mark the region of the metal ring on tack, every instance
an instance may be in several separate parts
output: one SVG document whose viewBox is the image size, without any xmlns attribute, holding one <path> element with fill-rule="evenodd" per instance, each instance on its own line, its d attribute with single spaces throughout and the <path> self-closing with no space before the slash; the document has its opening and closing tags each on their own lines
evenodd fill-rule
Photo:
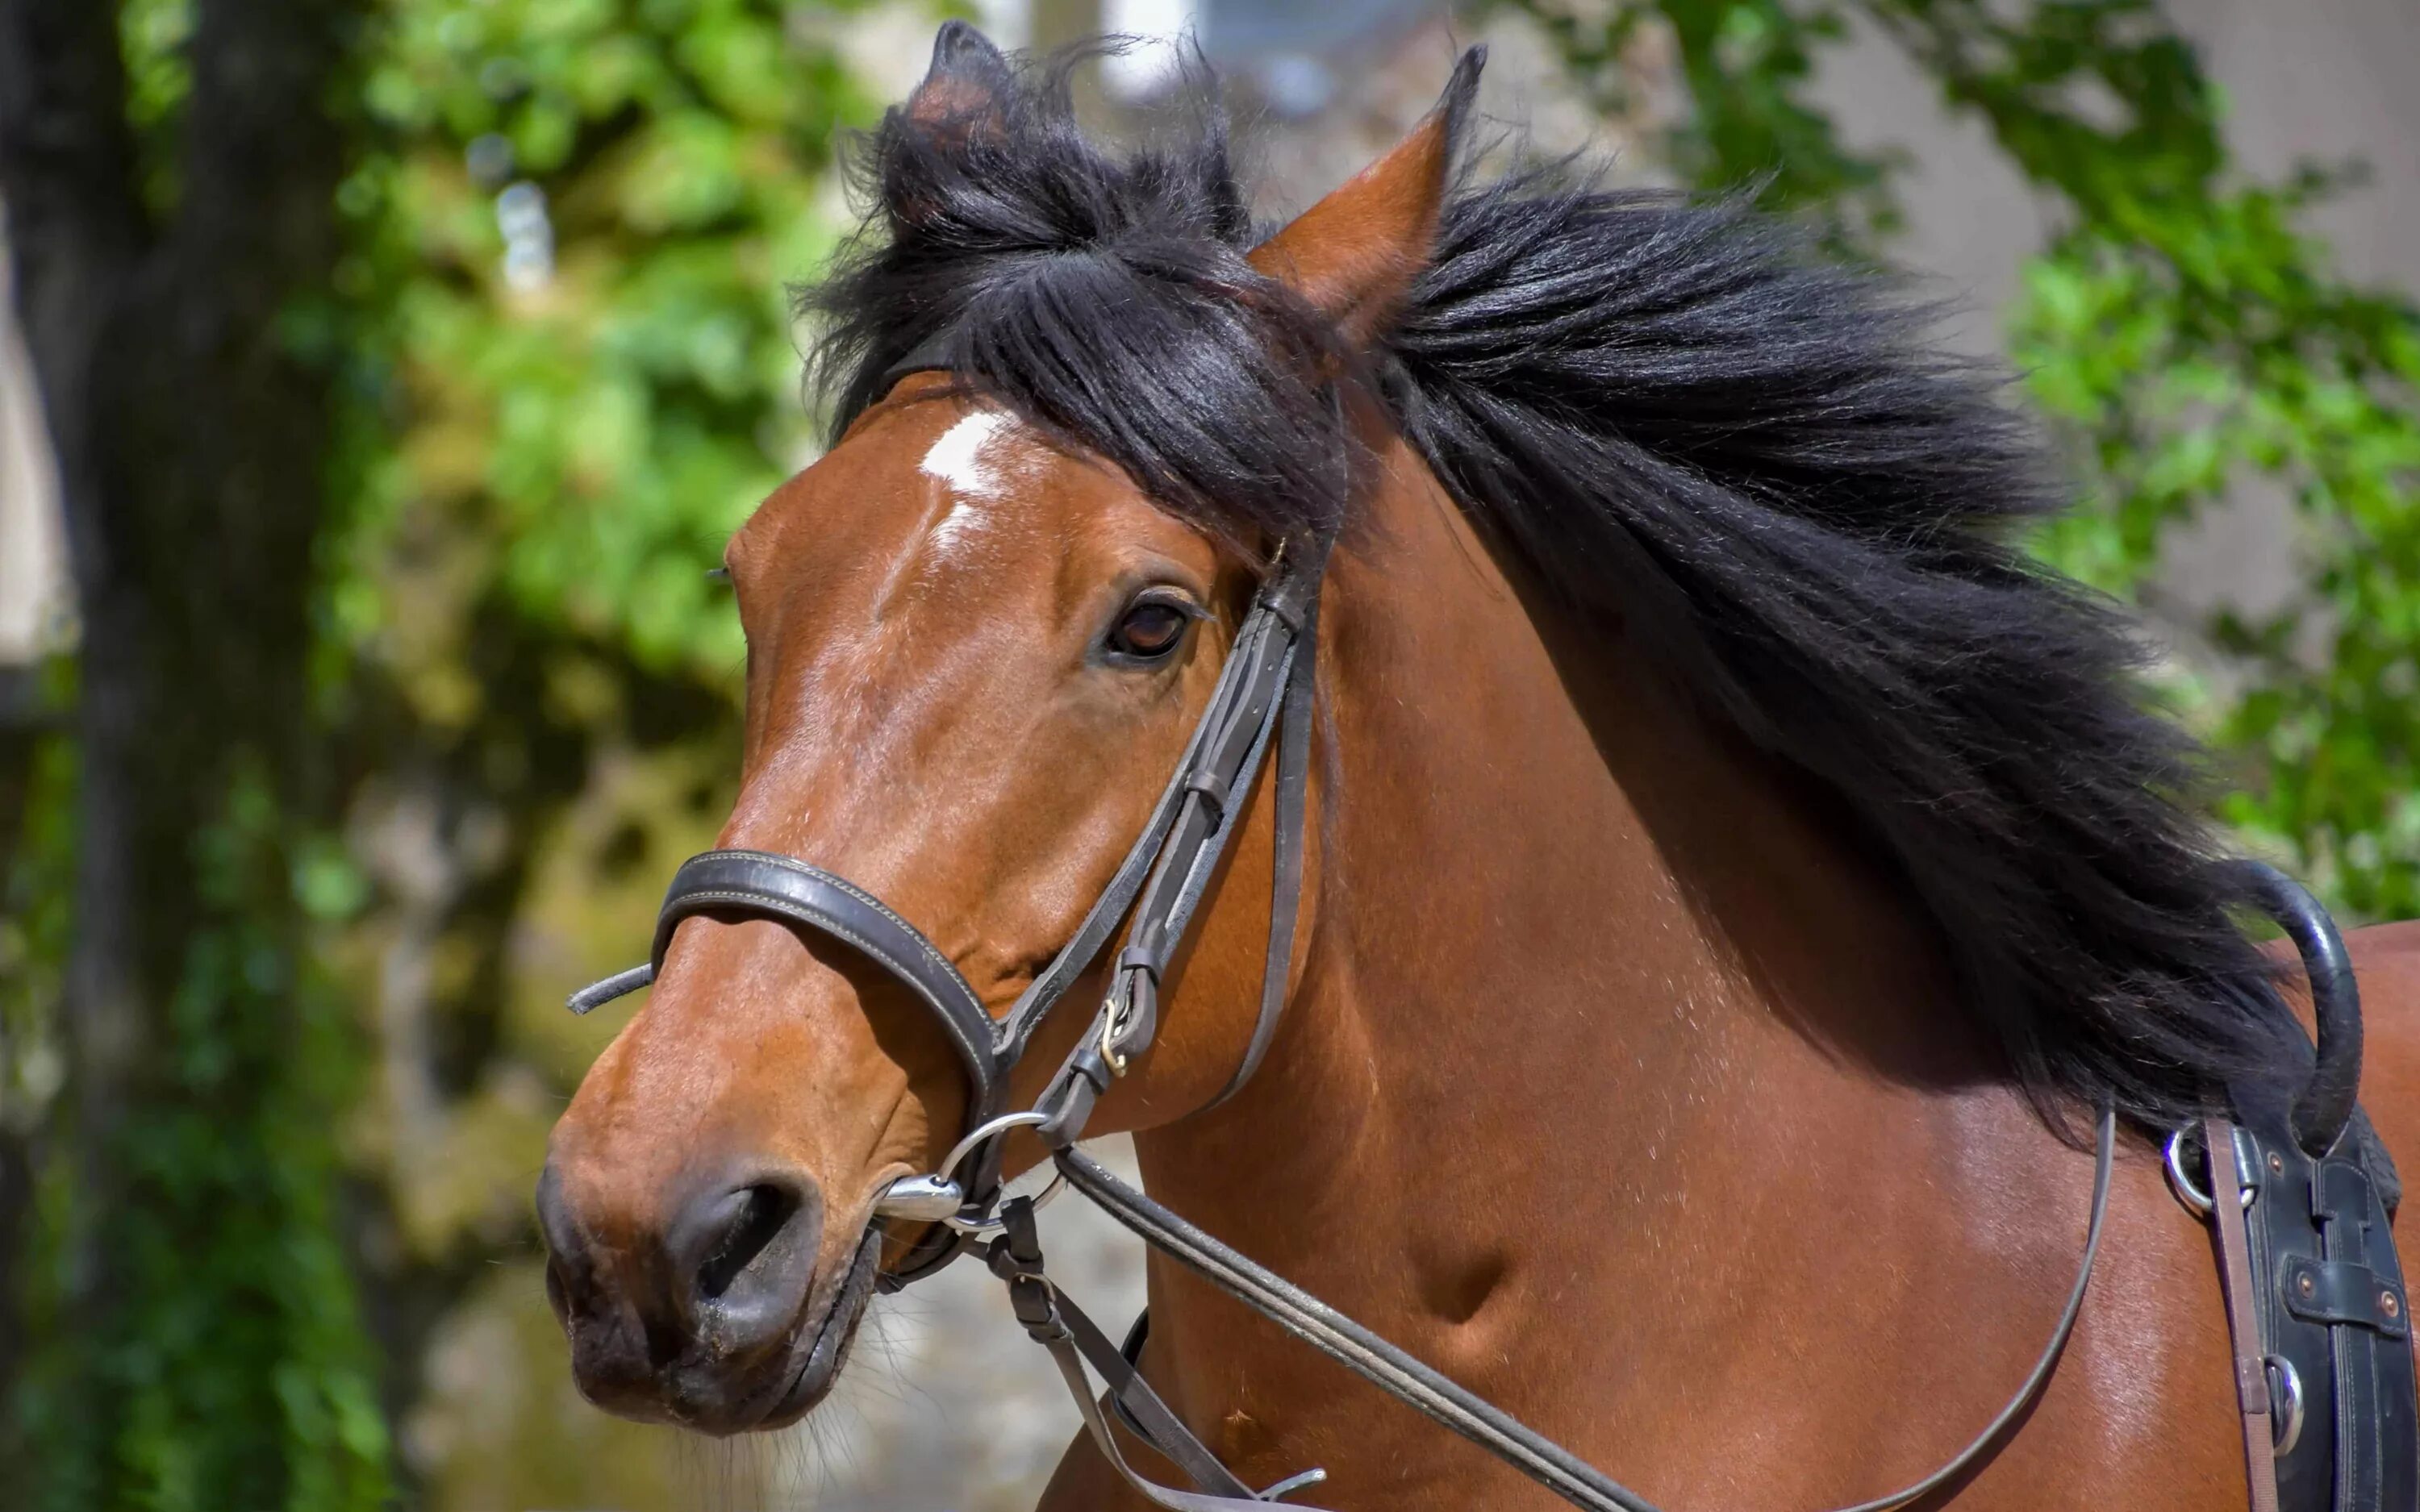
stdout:
<svg viewBox="0 0 2420 1512">
<path fill-rule="evenodd" d="M 936 1169 L 944 1180 L 951 1179 L 963 1160 L 976 1148 L 993 1137 L 1015 1128 L 1038 1126 L 1049 1120 L 1047 1115 L 1037 1110 L 1026 1110 L 999 1116 L 979 1125 L 959 1140 Z"/>
<path fill-rule="evenodd" d="M 2180 1204 L 2196 1217 L 2207 1217 L 2211 1211 L 2211 1196 L 2195 1182 L 2186 1168 L 2183 1157 L 2183 1141 L 2188 1131 L 2180 1129 L 2171 1134 L 2164 1147 L 2164 1165 L 2171 1188 Z M 2242 1207 L 2248 1211 L 2253 1204 L 2257 1189 L 2254 1184 L 2239 1181 Z"/>
<path fill-rule="evenodd" d="M 2292 1452 L 2303 1429 L 2305 1411 L 2305 1400 L 2299 1376 L 2292 1363 L 2282 1355 L 2273 1353 L 2264 1356 L 2264 1367 L 2269 1374 L 2273 1405 L 2272 1413 L 2273 1453 L 2281 1458 Z"/>
<path fill-rule="evenodd" d="M 965 1158 L 985 1141 L 1016 1128 L 1038 1126 L 1048 1121 L 1048 1116 L 1034 1109 L 1001 1115 L 980 1125 L 958 1141 L 939 1167 L 945 1180 L 952 1177 Z M 945 1226 L 961 1233 L 972 1234 L 995 1231 L 1002 1227 L 1005 1220 L 994 1213 L 969 1218 L 962 1212 L 940 1219 Z M 1052 1180 L 1032 1201 L 1036 1211 L 1053 1199 L 1066 1183 L 1063 1174 L 1054 1173 Z"/>
</svg>

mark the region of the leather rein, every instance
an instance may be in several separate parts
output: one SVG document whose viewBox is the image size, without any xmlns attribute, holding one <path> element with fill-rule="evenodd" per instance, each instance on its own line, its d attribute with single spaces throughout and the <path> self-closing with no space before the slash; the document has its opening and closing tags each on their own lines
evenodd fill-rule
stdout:
<svg viewBox="0 0 2420 1512">
<path fill-rule="evenodd" d="M 794 857 L 747 850 L 708 850 L 678 868 L 660 910 L 649 962 L 572 994 L 568 1006 L 581 1014 L 652 982 L 680 921 L 697 916 L 776 918 L 845 943 L 907 988 L 944 1028 L 968 1075 L 967 1134 L 933 1173 L 895 1180 L 875 1203 L 876 1215 L 929 1225 L 878 1285 L 892 1291 L 973 1252 L 1006 1282 L 1018 1320 L 1050 1353 L 1101 1453 L 1140 1494 L 1169 1512 L 1226 1512 L 1271 1504 L 1325 1477 L 1313 1469 L 1256 1491 L 1243 1483 L 1185 1427 L 1137 1368 L 1142 1325 L 1122 1350 L 1047 1277 L 1033 1212 L 1063 1181 L 1155 1247 L 1348 1368 L 1589 1512 L 1658 1512 L 1652 1504 L 1543 1435 L 1120 1180 L 1076 1147 L 1097 1098 L 1149 1048 L 1156 1030 L 1161 976 L 1186 936 L 1273 745 L 1276 810 L 1272 907 L 1258 1017 L 1241 1061 L 1211 1106 L 1233 1095 L 1258 1069 L 1282 1015 L 1300 901 L 1318 602 L 1328 543 L 1303 537 L 1286 541 L 1238 631 L 1207 708 L 1141 833 L 1070 939 L 1004 1015 L 995 1020 L 957 967 L 917 929 L 849 880 Z M 2074 1281 L 2048 1340 L 2008 1404 L 1955 1456 L 1914 1485 L 1838 1512 L 1891 1512 L 1952 1483 L 1987 1457 L 2044 1388 L 2074 1327 L 2094 1268 L 2108 1202 L 2116 1136 L 2115 1111 L 2101 1112 L 2089 1220 Z M 1124 925 L 1127 926 L 1103 1002 L 1031 1110 L 1002 1111 L 1010 1078 L 1039 1026 Z M 1001 1135 L 1030 1126 L 1051 1151 L 1058 1178 L 1041 1198 L 1001 1196 Z M 1109 1423 L 1112 1415 L 1185 1473 L 1191 1490 L 1154 1483 L 1129 1465 Z M 1095 1397 L 1087 1365 L 1109 1388 Z"/>
</svg>

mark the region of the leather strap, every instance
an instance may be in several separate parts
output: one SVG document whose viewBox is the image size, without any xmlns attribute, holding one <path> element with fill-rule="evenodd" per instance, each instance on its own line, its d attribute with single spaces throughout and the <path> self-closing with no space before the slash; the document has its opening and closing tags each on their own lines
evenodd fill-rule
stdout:
<svg viewBox="0 0 2420 1512">
<path fill-rule="evenodd" d="M 2391 1502 L 2385 1491 L 2385 1422 L 2381 1408 L 2378 1357 L 2381 1350 L 2401 1352 L 2408 1327 L 2398 1326 L 2395 1336 L 2382 1337 L 2370 1310 L 2384 1301 L 2374 1289 L 2361 1299 L 2370 1306 L 2357 1309 L 2347 1297 L 2335 1296 L 2329 1324 L 2336 1440 L 2333 1512 L 2384 1512 L 2389 1506 L 2414 1504 L 2408 1495 Z M 2357 1162 L 2329 1157 L 2316 1163 L 2311 1186 L 2311 1214 L 2319 1224 L 2322 1258 L 2298 1274 L 2287 1271 L 2289 1298 L 2297 1295 L 2305 1277 L 2321 1291 L 2341 1288 L 2356 1271 L 2372 1289 L 2388 1284 L 2362 1261 L 2367 1250 L 2364 1232 L 2376 1211 L 2367 1177 Z M 2398 1288 L 2392 1314 L 2397 1326 L 2409 1324 Z M 2289 1302 L 2288 1311 L 2303 1316 Z"/>
<path fill-rule="evenodd" d="M 1107 1386 L 1101 1404 L 1140 1438 L 1184 1471 L 1199 1489 L 1218 1494 L 1254 1495 L 1180 1420 L 1121 1350 L 1111 1344 L 1097 1325 L 1066 1295 L 1054 1289 L 1057 1304 L 1076 1348 Z"/>
<path fill-rule="evenodd" d="M 734 911 L 801 924 L 853 947 L 916 995 L 941 1023 L 970 1078 L 970 1119 L 977 1122 L 994 1116 L 1004 1095 L 1006 1068 L 995 1051 L 992 1019 L 956 967 L 926 937 L 871 894 L 838 876 L 793 857 L 749 850 L 717 850 L 692 856 L 676 871 L 659 915 L 650 959 L 659 969 L 680 921 L 697 915 Z"/>
<path fill-rule="evenodd" d="M 1304 873 L 1309 761 L 1316 712 L 1317 598 L 1306 603 L 1283 699 L 1277 736 L 1279 750 L 1275 775 L 1272 900 L 1259 1010 L 1248 1046 L 1227 1083 L 1206 1106 L 1215 1108 L 1234 1095 L 1256 1073 L 1273 1040 L 1288 996 L 1294 943 L 1297 929 Z"/>
<path fill-rule="evenodd" d="M 573 992 L 566 999 L 566 1008 L 576 1015 L 584 1015 L 604 1005 L 651 984 L 656 973 L 656 965 L 651 962 L 617 973 Z"/>
<path fill-rule="evenodd" d="M 1124 921 L 1162 850 L 1187 794 L 1187 780 L 1210 735 L 1209 720 L 1199 724 L 1139 837 L 1068 942 L 1020 995 L 1001 1023 L 1000 1037 L 1004 1056 L 1013 1062 L 1020 1057 L 1033 1031 L 1095 959 Z"/>
<path fill-rule="evenodd" d="M 2226 862 L 2226 869 L 2246 897 L 2283 929 L 2295 946 L 2309 982 L 2316 1029 L 2316 1048 L 2312 1072 L 2291 1109 L 2292 1127 L 2298 1144 L 2315 1161 L 2329 1155 L 2351 1119 L 2357 1101 L 2364 1054 L 2364 1036 L 2357 979 L 2341 934 L 2322 905 L 2304 886 L 2273 865 L 2247 857 Z"/>
<path fill-rule="evenodd" d="M 2256 1314 L 2249 1237 L 2244 1210 L 2237 1196 L 2241 1186 L 2232 1125 L 2211 1117 L 2204 1121 L 2211 1198 L 2210 1214 L 2220 1256 L 2220 1273 L 2229 1331 L 2252 1512 L 2278 1512 L 2279 1503 L 2268 1375 Z"/>
<path fill-rule="evenodd" d="M 1156 1036 L 1161 976 L 1190 928 L 1194 913 L 1242 817 L 1242 801 L 1289 709 L 1301 709 L 1307 726 L 1314 653 L 1311 612 L 1325 558 L 1315 550 L 1296 557 L 1264 592 L 1232 651 L 1219 695 L 1205 713 L 1201 746 L 1192 764 L 1179 773 L 1180 808 L 1139 897 L 1105 1001 L 1035 1104 L 1047 1117 L 1035 1134 L 1055 1149 L 1078 1139 L 1098 1097 Z M 1272 899 L 1272 932 L 1282 932 L 1288 959 L 1300 887 L 1304 782 L 1300 770 L 1291 783 L 1279 774 L 1278 890 Z M 1283 1006 L 1286 971 L 1281 964 L 1264 987 L 1247 1057 L 1255 1066 Z M 1281 762 L 1292 756 L 1306 771 L 1308 732 L 1280 740 Z"/>
<path fill-rule="evenodd" d="M 1580 1460 L 1564 1448 L 1121 1181 L 1078 1149 L 1057 1150 L 1057 1166 L 1074 1187 L 1155 1248 L 1169 1255 L 1299 1338 L 1441 1425 L 1464 1436 L 1586 1512 L 1659 1512 L 1652 1504 Z M 2104 1109 L 2100 1119 L 2090 1215 L 2076 1277 L 2050 1338 L 2014 1396 L 1964 1448 L 1931 1474 L 1906 1488 L 1839 1512 L 1894 1512 L 1947 1486 L 1981 1461 L 2043 1390 L 2070 1337 L 2089 1286 L 2106 1214 L 2116 1140 L 2115 1110 Z"/>
<path fill-rule="evenodd" d="M 878 382 L 878 391 L 885 393 L 906 378 L 921 372 L 952 370 L 954 364 L 949 360 L 954 333 L 950 328 L 944 328 L 923 340 L 885 369 Z"/>
<path fill-rule="evenodd" d="M 1019 1197 L 1002 1205 L 1003 1231 L 985 1253 L 988 1266 L 1007 1283 L 1014 1310 L 1027 1333 L 1050 1353 L 1100 1453 L 1140 1495 L 1170 1512 L 1238 1512 L 1267 1507 L 1275 1495 L 1253 1492 L 1189 1431 L 1098 1327 L 1052 1284 L 1045 1273 L 1031 1199 Z M 1107 1398 L 1145 1442 L 1182 1469 L 1200 1489 L 1188 1492 L 1162 1485 L 1140 1473 L 1125 1458 L 1100 1399 L 1096 1399 L 1083 1370 L 1088 1359 L 1108 1383 Z M 1285 1490 L 1311 1484 L 1323 1476 L 1315 1473 L 1280 1483 Z"/>
</svg>

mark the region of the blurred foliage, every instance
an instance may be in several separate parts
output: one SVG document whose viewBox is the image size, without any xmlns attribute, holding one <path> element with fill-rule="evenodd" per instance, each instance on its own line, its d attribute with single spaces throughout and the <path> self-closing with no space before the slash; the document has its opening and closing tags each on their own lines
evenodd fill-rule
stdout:
<svg viewBox="0 0 2420 1512">
<path fill-rule="evenodd" d="M 1678 43 L 1696 108 L 1673 145 L 1676 161 L 1704 187 L 1760 182 L 1767 203 L 1814 215 L 1837 243 L 1879 254 L 1898 222 L 1891 156 L 1852 150 L 1808 92 L 1821 55 L 1862 23 L 1900 44 L 1955 111 L 1981 117 L 2015 168 L 2054 204 L 2063 228 L 2026 266 L 2009 346 L 2032 400 L 2068 433 L 2091 489 L 2084 507 L 2045 532 L 2039 547 L 2051 563 L 2118 594 L 2155 593 L 2163 545 L 2199 512 L 2247 485 L 2290 494 L 2303 520 L 2298 591 L 2258 616 L 2226 607 L 2184 625 L 2218 653 L 2217 667 L 2172 681 L 2225 763 L 2223 813 L 2251 845 L 2285 860 L 2356 918 L 2420 914 L 2420 312 L 2405 300 L 2347 285 L 2303 217 L 2343 177 L 2306 169 L 2282 184 L 2254 183 L 2230 163 L 2219 95 L 2153 0 L 2042 0 L 2018 8 L 1978 0 L 1622 0 L 1606 9 L 1560 0 L 1519 0 L 1549 27 L 1571 68 L 1606 98 L 1620 97 L 1623 51 L 1641 25 L 1667 26 Z"/>
<path fill-rule="evenodd" d="M 35 1352 L 15 1417 L 44 1505 L 334 1508 L 557 1499 L 637 1509 L 696 1502 L 665 1436 L 595 1414 L 535 1333 L 551 1336 L 527 1208 L 549 1124 L 610 1028 L 562 1012 L 565 984 L 626 963 L 674 858 L 706 845 L 728 803 L 742 647 L 725 591 L 706 579 L 732 528 L 811 452 L 783 285 L 814 272 L 843 228 L 836 135 L 878 114 L 832 45 L 856 7 L 761 0 L 380 0 L 367 6 L 327 129 L 347 133 L 343 255 L 321 295 L 290 311 L 287 341 L 325 356 L 336 399 L 330 487 L 313 595 L 311 812 L 286 811 L 261 784 L 238 785 L 196 841 L 210 918 L 297 920 L 306 939 L 204 931 L 180 979 L 159 1119 L 129 1125 L 163 1199 L 113 1223 L 136 1299 L 125 1331 L 147 1348 L 103 1360 L 59 1309 L 69 1236 L 93 1209 L 62 1160 L 44 1159 L 23 1299 Z M 30 822 L 0 877 L 0 1067 L 10 1130 L 66 1117 L 56 1008 L 73 863 L 73 746 L 48 737 L 23 787 Z M 116 11 L 144 201 L 156 215 L 173 209 L 194 26 L 190 0 L 121 0 Z M 401 1488 L 390 1486 L 388 1425 L 399 1428 Z M 469 1444 L 509 1483 L 455 1462 Z"/>
<path fill-rule="evenodd" d="M 32 1178 L 17 1289 L 23 1350 L 0 1436 L 0 1500 L 68 1512 L 101 1507 L 376 1509 L 389 1501 L 388 1434 L 339 1213 L 338 1151 L 324 1135 L 331 1115 L 353 1099 L 357 1045 L 347 1006 L 313 949 L 311 818 L 293 804 L 309 761 L 289 738 L 300 660 L 270 655 L 212 688 L 212 703 L 171 730 L 146 727 L 148 759 L 94 777 L 70 712 L 96 680 L 69 655 L 46 668 L 16 844 L 0 877 L 0 1137 L 20 1142 Z M 116 291 L 122 324 L 175 304 L 194 240 L 222 228 L 179 211 L 177 170 L 210 150 L 241 152 L 242 131 L 209 134 L 188 120 L 195 14 L 186 0 L 135 0 L 115 10 L 123 100 L 132 181 L 85 186 L 97 203 L 124 192 L 144 243 L 143 292 Z M 303 243 L 326 219 L 304 216 L 282 237 L 226 239 L 261 261 L 243 270 L 281 320 L 270 342 L 250 342 L 243 304 L 220 285 L 227 382 L 249 387 L 249 406 L 195 408 L 209 422 L 313 414 L 284 404 L 298 374 L 332 367 L 324 294 L 295 291 L 270 248 Z M 260 470 L 233 487 L 251 515 L 227 530 L 208 459 L 194 465 L 205 525 L 271 569 L 315 533 L 317 437 L 296 435 L 293 471 Z M 114 674 L 224 671 L 227 648 L 262 649 L 243 636 L 183 638 L 191 598 L 161 611 L 158 579 L 141 560 L 108 569 L 115 610 L 135 603 L 158 620 L 117 639 Z M 346 8 L 330 4 L 280 36 L 281 53 L 239 55 L 260 94 L 324 85 Z M 111 507 L 172 541 L 194 519 L 159 468 L 129 463 L 85 517 Z M 111 841 L 163 839 L 97 907 L 78 827 L 110 780 Z M 110 388 L 85 421 L 118 442 L 186 435 L 144 407 L 155 394 L 138 382 Z M 70 994 L 73 928 L 111 915 L 132 956 Z M 60 1021 L 70 999 L 142 1041 L 96 1050 L 101 1030 Z M 157 706 L 132 677 L 106 696 L 141 718 Z M 212 563 L 163 556 L 219 593 L 252 588 L 219 580 Z M 259 177 L 309 173 L 310 162 L 283 156 Z M 92 291 L 68 289 L 59 318 L 77 319 Z M 256 625 L 277 625 L 280 604 L 252 602 Z M 166 764 L 174 782 L 127 794 Z"/>
<path fill-rule="evenodd" d="M 350 437 L 361 489 L 327 567 L 321 688 L 354 788 L 349 842 L 372 901 L 335 954 L 376 1015 L 379 1088 L 350 1130 L 357 1157 L 382 1195 L 365 1246 L 407 1468 L 432 1506 L 547 1495 L 630 1507 L 685 1504 L 660 1434 L 603 1419 L 578 1400 L 557 1351 L 525 1347 L 551 1335 L 527 1211 L 549 1125 L 611 1028 L 563 1013 L 565 984 L 625 964 L 674 860 L 706 844 L 729 801 L 743 649 L 725 590 L 706 579 L 729 533 L 811 452 L 783 285 L 815 270 L 845 224 L 834 169 L 840 131 L 877 115 L 829 40 L 851 8 L 756 0 L 391 0 L 365 76 L 372 138 L 339 196 L 353 234 L 336 286 L 362 312 Z"/>
<path fill-rule="evenodd" d="M 821 263 L 838 228 L 827 177 L 840 124 L 869 119 L 876 106 L 851 87 L 833 54 L 769 0 L 400 0 L 368 74 L 367 105 L 383 136 L 342 192 L 361 236 L 341 282 L 375 305 L 380 376 L 403 433 L 373 436 L 382 455 L 333 605 L 343 641 L 370 647 L 400 622 L 386 570 L 396 555 L 447 522 L 469 556 L 447 589 L 608 643 L 656 673 L 721 677 L 741 653 L 736 623 L 705 576 L 731 528 L 799 461 L 805 429 L 783 289 Z M 441 724 L 467 718 L 473 686 L 443 687 L 420 667 L 410 683 L 418 713 Z"/>
<path fill-rule="evenodd" d="M 387 1431 L 334 1205 L 336 1149 L 324 1136 L 327 1113 L 349 1100 L 349 1031 L 338 999 L 291 930 L 289 825 L 264 779 L 240 772 L 194 847 L 205 926 L 191 935 L 170 1015 L 175 1052 L 152 1066 L 112 1139 L 130 1159 L 124 1200 L 98 1203 L 66 1160 L 46 1164 L 38 1191 L 37 1252 L 24 1296 L 28 1332 L 37 1342 L 20 1404 L 25 1443 L 37 1449 L 36 1504 L 48 1507 L 375 1509 L 386 1502 Z M 98 1227 L 109 1250 L 109 1283 L 120 1303 L 103 1337 L 82 1332 L 69 1307 L 64 1242 L 85 1225 Z M 54 766 L 35 801 L 57 805 L 44 825 L 66 829 L 73 778 Z M 36 884 L 63 885 L 71 836 L 35 835 L 26 851 L 59 872 Z"/>
</svg>

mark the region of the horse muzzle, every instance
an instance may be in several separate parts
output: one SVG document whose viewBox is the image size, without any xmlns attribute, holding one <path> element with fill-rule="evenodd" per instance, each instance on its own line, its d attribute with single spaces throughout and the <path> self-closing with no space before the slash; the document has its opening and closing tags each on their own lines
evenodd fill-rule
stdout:
<svg viewBox="0 0 2420 1512">
<path fill-rule="evenodd" d="M 574 1379 L 590 1401 L 619 1415 L 722 1435 L 783 1426 L 801 1416 L 830 1393 L 873 1289 L 879 1252 L 878 1234 L 859 1227 L 857 1243 L 832 1257 L 824 1256 L 825 1211 L 817 1183 L 800 1172 L 758 1166 L 729 1168 L 685 1185 L 651 1223 L 611 1211 L 603 1193 L 582 1190 L 551 1160 L 538 1183 L 537 1209 L 550 1251 L 546 1274 L 549 1298 L 570 1343 Z"/>
</svg>

